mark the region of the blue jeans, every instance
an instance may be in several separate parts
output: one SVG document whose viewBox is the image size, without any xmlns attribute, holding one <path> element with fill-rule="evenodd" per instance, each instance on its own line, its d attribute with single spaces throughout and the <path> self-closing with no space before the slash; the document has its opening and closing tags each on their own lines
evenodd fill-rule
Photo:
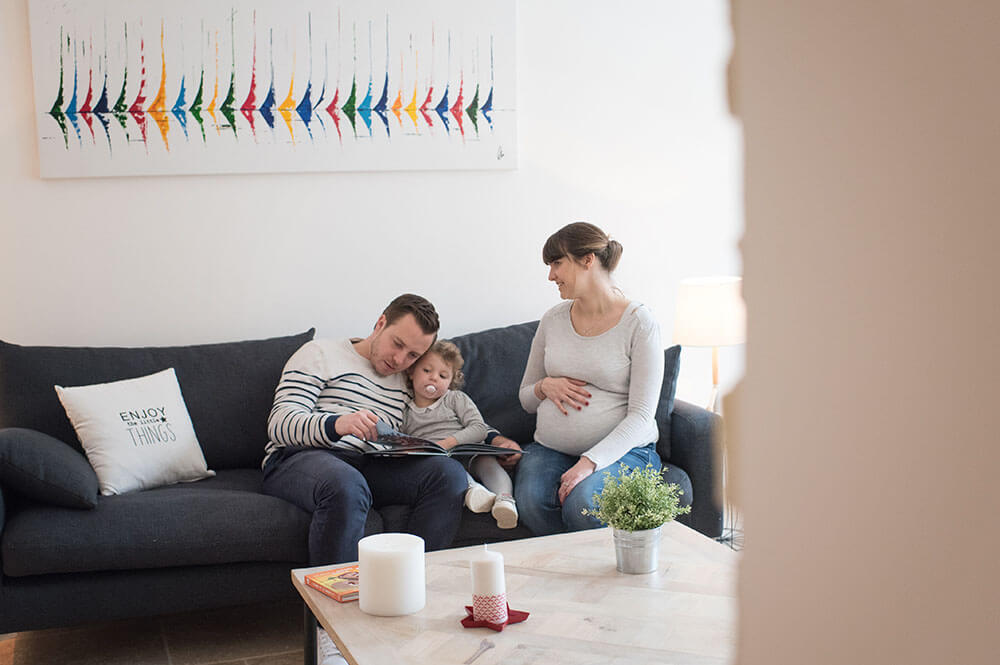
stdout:
<svg viewBox="0 0 1000 665">
<path fill-rule="evenodd" d="M 427 551 L 449 547 L 458 529 L 467 483 L 465 469 L 452 458 L 435 456 L 399 458 L 365 456 L 348 450 L 290 447 L 275 452 L 264 468 L 262 492 L 286 500 L 312 514 L 308 543 L 310 566 L 355 561 L 358 557 L 357 542 L 362 538 L 369 509 L 390 505 L 407 505 L 410 510 L 406 531 L 422 537 Z"/>
<path fill-rule="evenodd" d="M 606 471 L 616 477 L 620 475 L 620 463 L 625 463 L 630 469 L 643 468 L 648 464 L 659 470 L 663 466 L 653 443 L 632 449 L 619 460 L 605 468 L 599 469 L 576 485 L 561 506 L 558 497 L 561 475 L 579 461 L 579 456 L 567 455 L 534 442 L 525 447 L 525 453 L 517 467 L 515 485 L 515 499 L 517 503 L 520 521 L 537 536 L 596 528 L 603 526 L 595 517 L 581 514 L 583 509 L 594 509 L 593 495 L 600 492 L 604 484 Z"/>
</svg>

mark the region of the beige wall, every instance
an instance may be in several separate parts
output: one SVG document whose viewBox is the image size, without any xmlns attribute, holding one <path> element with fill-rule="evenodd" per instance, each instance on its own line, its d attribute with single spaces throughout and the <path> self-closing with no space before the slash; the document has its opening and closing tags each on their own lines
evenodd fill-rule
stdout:
<svg viewBox="0 0 1000 665">
<path fill-rule="evenodd" d="M 740 586 L 741 620 L 738 660 L 742 665 L 981 664 L 1000 662 L 1000 540 L 998 536 L 1000 445 L 997 434 L 998 320 L 1000 173 L 1000 2 L 753 2 L 741 0 L 734 10 L 739 61 L 737 87 L 746 140 L 745 291 L 749 314 L 740 470 L 748 536 Z"/>
</svg>

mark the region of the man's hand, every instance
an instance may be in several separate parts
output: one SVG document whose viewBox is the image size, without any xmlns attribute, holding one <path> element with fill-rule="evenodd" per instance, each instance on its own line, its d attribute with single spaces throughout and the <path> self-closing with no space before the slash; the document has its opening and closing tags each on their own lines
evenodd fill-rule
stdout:
<svg viewBox="0 0 1000 665">
<path fill-rule="evenodd" d="M 520 451 L 523 450 L 518 443 L 501 435 L 493 438 L 491 445 L 502 448 Z M 497 456 L 498 461 L 501 466 L 506 469 L 511 469 L 515 467 L 522 456 L 521 453 L 509 455 Z"/>
<path fill-rule="evenodd" d="M 375 414 L 367 410 L 362 410 L 347 415 L 339 416 L 335 423 L 335 430 L 340 437 L 352 435 L 366 441 L 377 439 L 378 437 L 376 426 L 379 420 Z"/>
<path fill-rule="evenodd" d="M 594 462 L 585 456 L 581 456 L 576 464 L 564 473 L 561 477 L 561 483 L 558 492 L 558 496 L 561 506 L 569 494 L 582 480 L 594 473 L 596 466 Z"/>
<path fill-rule="evenodd" d="M 545 399 L 550 399 L 564 415 L 568 415 L 567 407 L 571 409 L 579 410 L 588 405 L 591 394 L 582 387 L 586 385 L 585 381 L 567 377 L 545 377 L 535 385 L 536 395 Z"/>
</svg>

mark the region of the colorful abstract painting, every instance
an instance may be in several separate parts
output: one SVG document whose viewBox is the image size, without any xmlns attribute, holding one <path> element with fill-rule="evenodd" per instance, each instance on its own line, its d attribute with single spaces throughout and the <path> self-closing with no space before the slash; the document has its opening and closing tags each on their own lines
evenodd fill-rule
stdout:
<svg viewBox="0 0 1000 665">
<path fill-rule="evenodd" d="M 458 0 L 398 1 L 236 0 L 226 3 L 189 0 L 30 0 L 31 38 L 41 176 L 52 177 L 267 172 L 441 169 L 507 169 L 516 167 L 515 0 L 484 3 Z"/>
</svg>

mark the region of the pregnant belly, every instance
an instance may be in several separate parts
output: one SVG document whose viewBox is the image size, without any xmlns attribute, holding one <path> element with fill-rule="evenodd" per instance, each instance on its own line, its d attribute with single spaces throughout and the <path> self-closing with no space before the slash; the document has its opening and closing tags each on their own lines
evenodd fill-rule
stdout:
<svg viewBox="0 0 1000 665">
<path fill-rule="evenodd" d="M 568 454 L 579 454 L 589 449 L 608 434 L 625 418 L 627 411 L 627 397 L 597 390 L 590 386 L 586 386 L 592 394 L 588 405 L 579 410 L 571 409 L 565 416 L 552 401 L 546 399 L 539 405 L 537 416 L 537 430 L 536 437 L 540 443 Z"/>
</svg>

